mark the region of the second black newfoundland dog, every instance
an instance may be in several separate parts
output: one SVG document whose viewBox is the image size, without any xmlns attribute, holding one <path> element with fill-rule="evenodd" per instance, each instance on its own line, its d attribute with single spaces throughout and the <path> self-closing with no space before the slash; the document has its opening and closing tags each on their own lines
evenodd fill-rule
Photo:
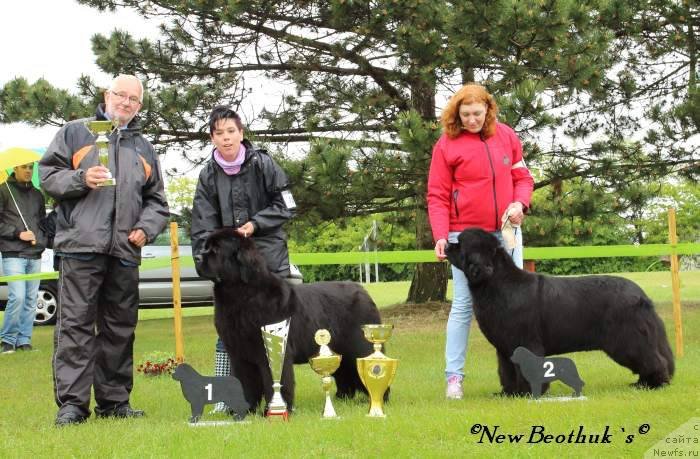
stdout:
<svg viewBox="0 0 700 459">
<path fill-rule="evenodd" d="M 232 229 L 224 228 L 213 233 L 207 240 L 202 256 L 202 269 L 217 276 L 214 287 L 215 311 L 215 326 L 231 358 L 232 372 L 242 383 L 246 399 L 252 410 L 256 409 L 263 396 L 268 404 L 273 394 L 271 375 L 261 333 L 261 327 L 291 318 L 281 382 L 281 392 L 290 412 L 293 407 L 295 386 L 293 364 L 308 363 L 308 359 L 318 353 L 319 347 L 314 340 L 314 333 L 321 328 L 329 330 L 332 340 L 329 346 L 343 358 L 334 376 L 337 388 L 336 397 L 352 398 L 357 390 L 366 391 L 357 373 L 356 359 L 371 354 L 374 348 L 364 337 L 361 325 L 380 323 L 380 316 L 376 305 L 363 288 L 353 282 L 319 282 L 294 286 L 268 271 L 265 261 L 256 248 L 252 239 L 239 237 Z"/>
<path fill-rule="evenodd" d="M 500 379 L 504 395 L 521 395 L 530 393 L 529 385 L 510 358 L 516 348 L 522 345 L 541 357 L 578 351 L 602 350 L 617 363 L 628 368 L 640 377 L 635 385 L 640 387 L 657 388 L 669 383 L 674 371 L 674 358 L 661 320 L 654 309 L 653 303 L 634 282 L 620 277 L 597 275 L 574 277 L 557 277 L 527 272 L 517 268 L 496 237 L 482 230 L 473 228 L 460 233 L 457 244 L 450 244 L 446 251 L 449 261 L 464 272 L 469 282 L 476 319 L 484 335 L 497 351 Z"/>
</svg>

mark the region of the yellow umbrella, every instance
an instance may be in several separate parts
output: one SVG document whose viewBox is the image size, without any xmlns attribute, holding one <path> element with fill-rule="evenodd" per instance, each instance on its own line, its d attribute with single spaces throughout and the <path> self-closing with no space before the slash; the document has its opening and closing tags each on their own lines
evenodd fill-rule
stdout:
<svg viewBox="0 0 700 459">
<path fill-rule="evenodd" d="M 22 165 L 32 163 L 39 160 L 41 158 L 41 154 L 33 150 L 19 147 L 12 147 L 0 153 L 0 171 L 4 171 L 6 169 L 10 169 Z"/>
<path fill-rule="evenodd" d="M 16 147 L 12 147 L 0 153 L 0 184 L 5 183 L 15 206 L 27 230 L 29 229 L 11 191 L 9 186 L 6 182 L 8 177 L 4 169 L 9 169 L 18 166 L 35 162 L 41 158 L 41 155 L 35 151 L 24 148 Z M 36 242 L 32 241 L 33 246 Z"/>
</svg>

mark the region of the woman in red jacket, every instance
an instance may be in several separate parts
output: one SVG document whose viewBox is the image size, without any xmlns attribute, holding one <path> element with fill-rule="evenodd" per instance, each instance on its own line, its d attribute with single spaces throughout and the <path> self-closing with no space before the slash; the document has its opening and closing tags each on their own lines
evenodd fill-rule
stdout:
<svg viewBox="0 0 700 459">
<path fill-rule="evenodd" d="M 434 146 L 428 180 L 428 208 L 437 259 L 444 260 L 447 242 L 457 242 L 457 235 L 466 228 L 475 227 L 492 232 L 502 241 L 501 227 L 507 221 L 515 230 L 515 247 L 510 252 L 516 264 L 522 268 L 522 237 L 519 227 L 530 202 L 534 182 L 523 160 L 521 142 L 511 128 L 497 121 L 498 108 L 492 95 L 481 85 L 467 84 L 454 94 L 443 111 L 441 121 L 444 132 Z M 463 396 L 462 383 L 469 330 L 472 314 L 472 302 L 467 279 L 461 270 L 452 266 L 454 294 L 446 330 L 446 373 L 447 383 L 446 398 L 460 400 Z"/>
</svg>

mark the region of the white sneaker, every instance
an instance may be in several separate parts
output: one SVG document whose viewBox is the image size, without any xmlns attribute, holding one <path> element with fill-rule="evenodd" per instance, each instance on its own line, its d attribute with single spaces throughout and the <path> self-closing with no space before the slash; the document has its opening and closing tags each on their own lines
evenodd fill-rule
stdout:
<svg viewBox="0 0 700 459">
<path fill-rule="evenodd" d="M 462 383 L 463 379 L 462 376 L 454 375 L 449 377 L 447 381 L 446 396 L 447 399 L 457 400 L 461 400 L 463 397 L 463 390 Z"/>
</svg>

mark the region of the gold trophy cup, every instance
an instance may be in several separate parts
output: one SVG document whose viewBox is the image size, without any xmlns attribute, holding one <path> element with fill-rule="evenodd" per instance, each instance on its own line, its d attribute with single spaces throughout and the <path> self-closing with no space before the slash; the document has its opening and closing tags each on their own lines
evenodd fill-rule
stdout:
<svg viewBox="0 0 700 459">
<path fill-rule="evenodd" d="M 284 420 L 288 420 L 288 415 L 287 406 L 281 394 L 281 378 L 286 346 L 290 323 L 290 318 L 277 323 L 266 325 L 261 328 L 263 340 L 273 381 L 273 396 L 268 406 L 266 417 L 279 417 Z"/>
<path fill-rule="evenodd" d="M 330 390 L 332 382 L 331 376 L 339 367 L 342 357 L 331 350 L 328 345 L 332 337 L 327 329 L 319 329 L 315 334 L 315 341 L 320 347 L 319 354 L 309 359 L 309 362 L 313 370 L 322 377 L 322 386 L 325 393 L 325 404 L 322 416 L 325 419 L 338 419 L 330 398 Z"/>
<path fill-rule="evenodd" d="M 114 128 L 112 121 L 107 120 L 103 121 L 98 121 L 89 121 L 87 124 L 90 131 L 97 136 L 95 143 L 98 154 L 99 164 L 109 169 L 109 140 L 107 136 Z M 100 187 L 116 185 L 116 181 L 112 176 L 111 172 L 109 172 L 109 178 L 98 185 Z"/>
<path fill-rule="evenodd" d="M 393 324 L 367 324 L 362 327 L 365 338 L 374 345 L 374 352 L 366 357 L 357 359 L 357 366 L 359 375 L 370 395 L 370 408 L 367 416 L 372 417 L 385 417 L 383 406 L 384 402 L 383 399 L 384 395 L 394 378 L 398 364 L 398 360 L 386 357 L 381 351 L 383 343 L 389 339 L 392 333 L 393 328 Z"/>
</svg>

